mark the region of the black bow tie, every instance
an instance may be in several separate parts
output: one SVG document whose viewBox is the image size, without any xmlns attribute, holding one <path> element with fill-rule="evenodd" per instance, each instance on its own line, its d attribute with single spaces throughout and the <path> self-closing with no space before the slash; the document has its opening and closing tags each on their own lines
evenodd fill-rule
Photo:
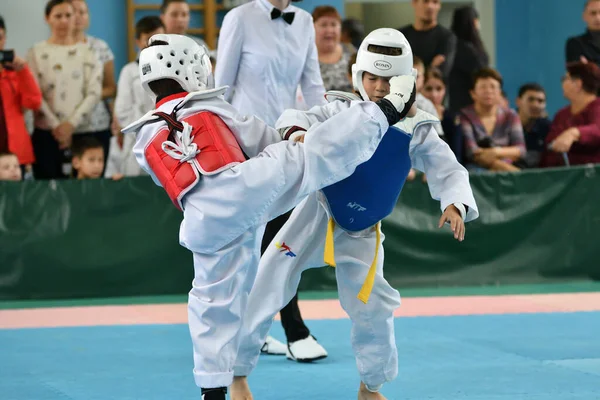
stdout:
<svg viewBox="0 0 600 400">
<path fill-rule="evenodd" d="M 280 17 L 287 23 L 291 25 L 293 21 L 295 16 L 295 12 L 289 12 L 285 13 L 280 10 L 276 8 L 273 8 L 271 12 L 271 18 L 272 20 L 276 19 Z"/>
</svg>

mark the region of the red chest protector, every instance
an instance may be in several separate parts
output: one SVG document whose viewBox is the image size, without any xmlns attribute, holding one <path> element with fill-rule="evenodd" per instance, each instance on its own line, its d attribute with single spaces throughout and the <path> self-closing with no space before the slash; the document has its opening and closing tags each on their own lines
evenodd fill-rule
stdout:
<svg viewBox="0 0 600 400">
<path fill-rule="evenodd" d="M 153 114 L 165 121 L 168 125 L 160 130 L 146 147 L 144 153 L 147 162 L 156 177 L 166 191 L 171 200 L 178 209 L 183 210 L 182 199 L 200 180 L 200 175 L 213 175 L 226 170 L 246 160 L 245 156 L 230 129 L 217 114 L 206 111 L 202 111 L 179 120 L 175 119 L 175 112 L 171 115 L 158 111 Z"/>
</svg>

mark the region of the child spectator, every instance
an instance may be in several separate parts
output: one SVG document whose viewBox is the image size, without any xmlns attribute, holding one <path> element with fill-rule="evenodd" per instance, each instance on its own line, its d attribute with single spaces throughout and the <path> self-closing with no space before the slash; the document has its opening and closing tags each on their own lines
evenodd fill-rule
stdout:
<svg viewBox="0 0 600 400">
<path fill-rule="evenodd" d="M 422 110 L 434 116 L 437 116 L 437 110 L 434 104 L 427 98 L 422 94 L 424 88 L 425 74 L 425 65 L 420 58 L 415 56 L 413 59 L 413 66 L 417 71 L 417 80 L 416 82 L 417 92 L 415 104 L 417 105 L 417 108 Z M 441 124 L 436 124 L 435 128 L 439 136 L 443 136 L 444 134 Z"/>
<path fill-rule="evenodd" d="M 72 167 L 76 174 L 76 179 L 96 179 L 101 178 L 104 167 L 104 152 L 102 144 L 99 140 L 92 136 L 86 136 L 73 143 L 72 152 L 73 156 L 72 161 Z"/>
<path fill-rule="evenodd" d="M 133 135 L 124 136 L 119 130 L 136 121 L 149 111 L 154 109 L 154 99 L 145 92 L 140 81 L 139 70 L 139 60 L 135 60 L 123 67 L 119 77 L 117 94 L 115 102 L 115 117 L 118 128 L 111 139 L 108 159 L 105 173 L 105 177 L 117 180 L 125 176 L 137 176 L 142 174 L 141 169 L 136 161 L 132 151 L 135 140 Z M 139 20 L 136 25 L 136 44 L 140 51 L 146 48 L 150 37 L 156 34 L 164 33 L 164 27 L 160 18 L 156 16 L 148 16 Z"/>
<path fill-rule="evenodd" d="M 0 152 L 0 181 L 22 181 L 22 172 L 17 155 L 9 152 Z"/>
</svg>

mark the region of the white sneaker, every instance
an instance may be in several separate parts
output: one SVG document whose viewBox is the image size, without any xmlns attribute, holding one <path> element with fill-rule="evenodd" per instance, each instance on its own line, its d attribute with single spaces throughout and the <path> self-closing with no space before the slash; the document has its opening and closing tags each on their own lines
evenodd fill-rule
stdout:
<svg viewBox="0 0 600 400">
<path fill-rule="evenodd" d="M 312 335 L 304 339 L 288 344 L 286 355 L 288 359 L 300 362 L 310 362 L 326 358 L 328 355 L 327 351 L 315 339 Z"/>
<path fill-rule="evenodd" d="M 264 344 L 261 349 L 261 354 L 276 355 L 286 355 L 287 350 L 286 345 L 271 336 L 267 336 L 266 340 Z"/>
</svg>

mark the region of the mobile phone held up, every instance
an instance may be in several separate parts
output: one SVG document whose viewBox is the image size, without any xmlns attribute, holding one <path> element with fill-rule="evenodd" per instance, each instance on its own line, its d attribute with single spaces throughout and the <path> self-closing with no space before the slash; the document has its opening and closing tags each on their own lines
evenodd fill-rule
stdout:
<svg viewBox="0 0 600 400">
<path fill-rule="evenodd" d="M 13 50 L 4 50 L 0 51 L 0 63 L 2 66 L 6 66 L 5 65 L 13 62 L 15 57 L 15 51 Z"/>
</svg>

